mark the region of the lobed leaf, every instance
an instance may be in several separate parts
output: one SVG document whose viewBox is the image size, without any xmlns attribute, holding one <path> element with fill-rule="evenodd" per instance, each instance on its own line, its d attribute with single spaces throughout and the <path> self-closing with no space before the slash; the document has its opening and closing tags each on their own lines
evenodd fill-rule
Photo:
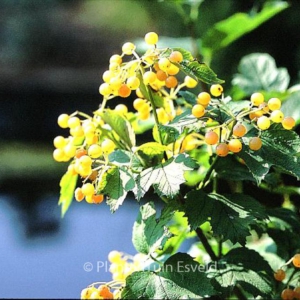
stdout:
<svg viewBox="0 0 300 300">
<path fill-rule="evenodd" d="M 172 256 L 166 261 L 162 267 L 162 271 L 156 273 L 147 271 L 135 272 L 126 278 L 126 285 L 122 293 L 122 299 L 134 299 L 142 297 L 144 299 L 180 299 L 187 298 L 198 299 L 207 296 L 211 296 L 217 294 L 210 283 L 201 265 L 194 261 L 192 257 L 184 253 L 179 253 Z"/>
<path fill-rule="evenodd" d="M 263 297 L 272 297 L 273 287 L 271 279 L 273 276 L 273 272 L 269 265 L 256 251 L 245 248 L 235 248 L 228 252 L 220 261 L 222 268 L 209 270 L 210 277 L 214 280 L 216 289 L 220 291 L 224 295 L 228 292 L 228 288 L 232 288 L 239 284 L 242 287 L 244 291 L 256 297 L 258 296 Z"/>
<path fill-rule="evenodd" d="M 279 91 L 283 92 L 287 89 L 289 82 L 290 78 L 286 68 L 277 68 L 275 61 L 269 54 L 263 53 L 253 53 L 243 57 L 239 64 L 238 69 L 240 73 L 235 75 L 233 81 L 232 79 L 232 84 L 237 86 L 244 91 L 248 95 L 257 91 L 263 90 L 268 91 Z"/>
<path fill-rule="evenodd" d="M 195 190 L 188 193 L 186 201 L 183 208 L 184 211 L 192 230 L 194 230 L 207 221 L 209 221 L 212 227 L 213 234 L 223 236 L 225 240 L 230 240 L 233 244 L 238 243 L 244 245 L 246 241 L 246 237 L 250 235 L 249 228 L 250 224 L 254 224 L 257 219 L 266 219 L 267 215 L 260 203 L 248 195 L 240 194 L 225 195 L 215 194 L 207 194 L 200 190 Z"/>
<path fill-rule="evenodd" d="M 171 235 L 169 231 L 166 226 L 171 219 L 174 213 L 174 209 L 167 206 L 163 210 L 159 219 L 156 219 L 156 211 L 155 206 L 153 202 L 149 202 L 141 207 L 139 214 L 134 224 L 133 229 L 133 234 L 132 241 L 134 246 L 137 251 L 146 255 L 151 254 L 157 250 L 162 248 L 167 240 Z"/>
<path fill-rule="evenodd" d="M 152 185 L 160 196 L 165 196 L 169 198 L 173 198 L 176 194 L 177 195 L 180 189 L 180 185 L 185 182 L 184 172 L 188 170 L 192 170 L 196 165 L 194 161 L 186 154 L 180 154 L 176 156 L 171 158 L 164 163 L 146 169 L 139 174 L 137 178 L 137 187 L 134 192 L 138 200 L 142 198 Z"/>
</svg>

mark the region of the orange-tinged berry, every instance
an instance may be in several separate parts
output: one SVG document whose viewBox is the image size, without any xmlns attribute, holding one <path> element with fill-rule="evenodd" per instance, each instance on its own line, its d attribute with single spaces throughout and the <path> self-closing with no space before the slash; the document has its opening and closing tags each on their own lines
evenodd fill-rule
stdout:
<svg viewBox="0 0 300 300">
<path fill-rule="evenodd" d="M 245 126 L 243 124 L 240 123 L 236 124 L 233 128 L 233 135 L 235 135 L 237 137 L 242 137 L 246 134 L 247 130 Z"/>
<path fill-rule="evenodd" d="M 157 79 L 161 81 L 165 81 L 168 76 L 169 75 L 165 72 L 161 70 L 158 70 L 156 73 Z"/>
<path fill-rule="evenodd" d="M 250 139 L 249 142 L 249 147 L 250 149 L 255 151 L 259 150 L 262 146 L 262 142 L 260 138 L 258 137 L 254 137 Z"/>
<path fill-rule="evenodd" d="M 294 127 L 296 123 L 294 119 L 294 118 L 288 116 L 284 118 L 281 123 L 284 128 L 288 130 L 290 130 Z"/>
<path fill-rule="evenodd" d="M 80 202 L 81 201 L 83 200 L 85 195 L 83 193 L 81 188 L 79 187 L 75 189 L 75 197 L 76 201 Z"/>
<path fill-rule="evenodd" d="M 278 269 L 274 274 L 274 276 L 275 280 L 279 281 L 283 281 L 285 279 L 286 275 L 285 271 L 281 269 Z"/>
<path fill-rule="evenodd" d="M 118 91 L 118 95 L 123 98 L 129 97 L 131 93 L 131 89 L 125 84 L 122 84 Z"/>
<path fill-rule="evenodd" d="M 210 131 L 205 134 L 205 136 L 204 140 L 207 144 L 212 145 L 214 145 L 218 143 L 219 139 L 219 135 L 215 132 L 214 131 Z"/>
<path fill-rule="evenodd" d="M 300 254 L 296 254 L 295 256 L 294 254 L 293 261 L 292 259 L 293 264 L 296 268 L 300 268 Z"/>
<path fill-rule="evenodd" d="M 78 159 L 83 156 L 87 154 L 87 150 L 83 149 L 77 149 L 75 155 L 76 158 Z"/>
<path fill-rule="evenodd" d="M 225 143 L 221 143 L 217 145 L 216 150 L 216 154 L 221 157 L 224 157 L 228 155 L 229 149 L 227 144 Z"/>
<path fill-rule="evenodd" d="M 284 289 L 281 294 L 281 298 L 284 300 L 293 300 L 294 298 L 294 291 L 292 289 L 286 288 L 288 289 Z"/>
<path fill-rule="evenodd" d="M 179 63 L 183 61 L 183 56 L 181 52 L 177 51 L 174 51 L 170 54 L 169 59 L 172 62 Z"/>
<path fill-rule="evenodd" d="M 95 204 L 99 204 L 103 202 L 104 198 L 104 195 L 102 194 L 98 194 L 100 195 L 94 195 L 93 194 L 92 199 Z"/>
<path fill-rule="evenodd" d="M 178 82 L 176 77 L 174 76 L 168 76 L 165 81 L 165 84 L 167 88 L 175 88 L 177 86 Z"/>
</svg>

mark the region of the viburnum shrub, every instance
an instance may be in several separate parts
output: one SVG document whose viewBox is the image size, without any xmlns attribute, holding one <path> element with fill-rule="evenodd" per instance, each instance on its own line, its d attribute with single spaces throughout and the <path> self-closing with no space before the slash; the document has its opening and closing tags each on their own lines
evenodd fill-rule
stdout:
<svg viewBox="0 0 300 300">
<path fill-rule="evenodd" d="M 134 43 L 128 42 L 123 45 L 121 51 L 110 58 L 99 91 L 103 98 L 99 109 L 95 110 L 92 115 L 77 111 L 69 115 L 64 113 L 58 117 L 58 125 L 69 130 L 68 137 L 57 136 L 54 140 L 54 160 L 61 162 L 69 162 L 68 170 L 61 180 L 61 192 L 60 203 L 64 215 L 74 196 L 77 201 L 86 201 L 91 204 L 107 203 L 113 213 L 126 201 L 144 201 L 133 227 L 133 244 L 138 253 L 133 256 L 114 250 L 109 254 L 110 270 L 113 277 L 111 282 L 97 282 L 82 290 L 81 299 L 183 299 L 209 297 L 220 299 L 235 297 L 241 299 L 259 297 L 264 299 L 278 297 L 282 293 L 282 299 L 299 298 L 300 280 L 300 263 L 299 218 L 293 210 L 262 200 L 260 192 L 271 197 L 278 194 L 289 200 L 289 196 L 300 192 L 298 188 L 286 186 L 284 182 L 286 176 L 298 179 L 300 175 L 300 138 L 293 130 L 296 121 L 281 111 L 281 99 L 273 97 L 269 99 L 260 91 L 255 91 L 246 99 L 237 101 L 228 95 L 222 85 L 223 81 L 205 64 L 194 58 L 190 52 L 182 48 L 158 48 L 158 34 L 151 32 L 144 37 L 149 49 L 140 55 Z M 180 245 L 189 240 L 192 249 L 187 253 L 180 251 Z M 118 97 L 124 100 L 114 108 L 110 104 L 110 100 Z M 151 131 L 151 140 L 145 140 L 144 131 Z M 162 209 L 158 215 L 156 208 L 158 204 Z M 147 200 L 151 195 L 156 202 Z"/>
</svg>

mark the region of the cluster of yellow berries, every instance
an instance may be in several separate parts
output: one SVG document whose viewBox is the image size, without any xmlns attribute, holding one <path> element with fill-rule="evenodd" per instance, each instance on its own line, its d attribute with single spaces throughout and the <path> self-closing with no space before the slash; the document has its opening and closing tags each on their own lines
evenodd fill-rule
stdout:
<svg viewBox="0 0 300 300">
<path fill-rule="evenodd" d="M 86 288 L 84 288 L 81 292 L 81 299 L 120 299 L 121 290 L 122 286 L 120 283 L 112 281 L 113 282 L 105 283 L 95 283 Z M 98 288 L 94 287 L 99 284 Z"/>
<path fill-rule="evenodd" d="M 283 300 L 287 300 L 300 299 L 300 278 L 297 279 L 298 285 L 293 289 L 289 287 L 289 286 L 282 291 L 281 296 L 281 297 Z M 298 269 L 300 268 L 300 253 L 296 254 L 286 263 L 283 265 L 285 266 L 291 263 L 292 263 L 295 268 Z M 281 268 L 274 273 L 274 277 L 277 281 L 282 282 L 286 277 L 286 272 Z M 291 281 L 290 279 L 289 282 Z"/>
<path fill-rule="evenodd" d="M 176 76 L 180 70 L 178 66 L 184 59 L 180 51 L 173 51 L 169 54 L 163 55 L 166 49 L 160 50 L 156 47 L 158 40 L 158 35 L 154 32 L 150 32 L 145 35 L 145 42 L 152 47 L 146 51 L 145 55 L 139 56 L 136 51 L 136 46 L 130 42 L 125 43 L 122 47 L 122 53 L 113 55 L 109 60 L 109 68 L 103 74 L 102 78 L 104 82 L 100 85 L 99 90 L 100 94 L 104 97 L 104 101 L 111 99 L 117 96 L 125 98 L 129 97 L 134 90 L 137 98 L 133 101 L 133 106 L 137 111 L 137 115 L 140 120 L 147 120 L 151 115 L 153 108 L 148 98 L 142 93 L 141 84 L 147 88 L 146 89 L 150 88 L 155 91 L 159 91 L 164 98 L 164 105 L 156 110 L 158 118 L 160 123 L 164 124 L 172 120 L 176 115 L 172 101 L 180 89 L 184 87 L 193 88 L 197 85 L 197 81 L 190 76 L 186 76 L 181 84 Z M 124 62 L 127 56 L 134 56 L 130 61 Z"/>
<path fill-rule="evenodd" d="M 244 123 L 246 122 L 253 126 L 257 127 L 259 131 L 268 129 L 272 123 L 281 123 L 284 129 L 291 130 L 295 125 L 295 120 L 291 117 L 284 117 L 284 113 L 280 110 L 281 104 L 280 98 L 271 98 L 268 102 L 264 102 L 264 96 L 260 93 L 253 93 L 250 98 L 251 106 L 248 111 L 242 113 L 234 118 L 231 123 L 226 123 L 216 126 L 205 133 L 204 140 L 208 145 L 216 145 L 216 154 L 220 156 L 227 156 L 229 152 L 236 153 L 241 152 L 243 145 L 241 139 L 247 132 L 247 128 Z M 223 89 L 221 85 L 217 84 L 211 86 L 210 93 L 204 92 L 199 93 L 196 100 L 198 102 L 192 108 L 192 114 L 197 118 L 205 117 L 208 108 L 209 109 L 214 110 L 214 105 L 211 101 L 211 96 L 218 97 L 222 95 Z M 249 139 L 249 149 L 256 151 L 262 147 L 262 142 L 260 137 L 253 137 Z M 220 138 L 220 133 L 222 130 L 222 138 Z"/>
<path fill-rule="evenodd" d="M 63 114 L 58 117 L 58 125 L 62 128 L 69 128 L 70 136 L 66 138 L 59 136 L 55 137 L 53 143 L 55 147 L 53 154 L 54 159 L 59 162 L 66 162 L 72 160 L 68 168 L 68 173 L 81 176 L 85 182 L 82 187 L 78 187 L 75 191 L 75 199 L 80 202 L 84 199 L 89 203 L 93 203 L 98 204 L 102 202 L 105 197 L 101 194 L 97 194 L 93 183 L 95 182 L 99 172 L 99 162 L 101 163 L 104 156 L 106 156 L 114 150 L 116 146 L 112 140 L 107 138 L 101 140 L 101 127 L 105 123 L 97 116 L 91 118 L 85 115 L 81 119 L 78 112 L 78 114 L 71 115 Z"/>
<path fill-rule="evenodd" d="M 140 253 L 137 253 L 137 254 L 133 256 L 114 250 L 109 253 L 108 258 L 108 259 L 111 264 L 109 269 L 112 274 L 112 276 L 113 280 L 118 281 L 125 281 L 126 277 L 133 273 L 134 271 L 138 271 L 143 269 L 143 265 L 147 257 L 147 256 Z"/>
</svg>

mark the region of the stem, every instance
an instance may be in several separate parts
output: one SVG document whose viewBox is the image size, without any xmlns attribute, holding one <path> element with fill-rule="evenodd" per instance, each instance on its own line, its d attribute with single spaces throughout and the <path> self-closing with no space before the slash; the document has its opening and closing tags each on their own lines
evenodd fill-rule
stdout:
<svg viewBox="0 0 300 300">
<path fill-rule="evenodd" d="M 201 189 L 201 188 L 206 186 L 206 182 L 210 180 L 209 179 L 214 169 L 214 167 L 217 162 L 219 158 L 219 156 L 216 156 L 213 161 L 209 168 L 209 169 L 206 174 L 204 178 L 200 183 L 198 188 Z"/>
<path fill-rule="evenodd" d="M 195 231 L 198 237 L 202 243 L 207 253 L 208 253 L 210 257 L 213 261 L 217 261 L 219 259 L 213 251 L 206 237 L 203 232 L 200 228 L 197 228 Z"/>
<path fill-rule="evenodd" d="M 151 89 L 147 88 L 149 87 L 145 85 L 145 89 L 146 88 L 149 95 L 149 100 L 151 104 L 154 118 L 156 125 L 158 129 L 158 136 L 160 144 L 162 144 L 162 139 L 161 134 L 159 128 L 159 122 L 156 110 L 156 108 L 153 97 Z"/>
<path fill-rule="evenodd" d="M 249 299 L 245 296 L 243 291 L 241 287 L 240 288 L 240 284 L 239 286 L 238 284 L 234 286 L 233 292 L 237 297 L 238 299 L 242 300 L 246 300 Z"/>
</svg>

